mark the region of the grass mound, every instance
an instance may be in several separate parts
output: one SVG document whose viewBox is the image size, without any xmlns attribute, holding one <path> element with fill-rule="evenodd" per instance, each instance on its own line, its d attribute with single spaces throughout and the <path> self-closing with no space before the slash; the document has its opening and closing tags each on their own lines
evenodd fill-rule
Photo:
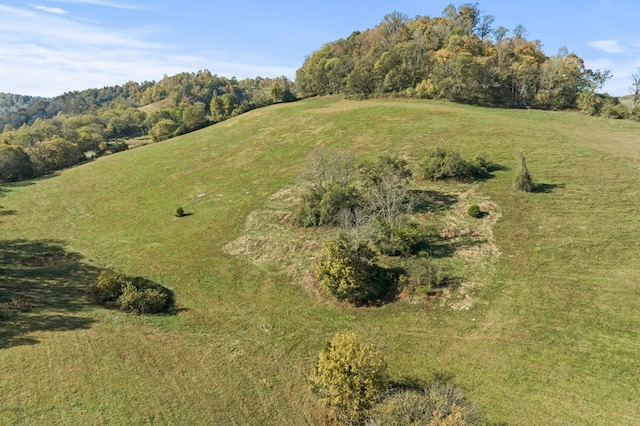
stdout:
<svg viewBox="0 0 640 426">
<path fill-rule="evenodd" d="M 306 384 L 306 376 L 320 350 L 337 331 L 354 331 L 389 355 L 391 379 L 413 376 L 427 384 L 436 375 L 449 376 L 486 415 L 487 422 L 515 424 L 637 424 L 640 395 L 637 354 L 640 301 L 635 297 L 640 269 L 639 213 L 640 183 L 639 123 L 612 121 L 570 113 L 487 109 L 428 101 L 382 99 L 362 101 L 320 98 L 256 110 L 182 137 L 105 157 L 50 177 L 0 187 L 0 302 L 5 312 L 0 322 L 1 424 L 322 424 L 323 419 Z M 392 153 L 418 165 L 427 146 L 444 140 L 465 159 L 483 153 L 503 167 L 475 183 L 422 180 L 412 189 L 429 195 L 413 213 L 432 228 L 433 239 L 425 241 L 425 258 L 450 276 L 465 278 L 453 287 L 443 287 L 437 299 L 409 292 L 402 301 L 377 308 L 352 308 L 319 295 L 312 276 L 325 231 L 290 227 L 288 218 L 296 201 L 295 184 L 311 152 L 321 146 L 345 151 L 365 160 Z M 101 272 L 93 264 L 115 265 L 128 276 L 142 276 L 172 288 L 185 308 L 176 315 L 137 316 L 93 306 L 83 299 L 83 291 Z M 513 178 L 519 164 L 512 154 L 524 146 L 537 189 L 530 193 L 513 190 Z M 178 205 L 194 215 L 177 221 L 171 211 Z M 479 220 L 469 217 L 466 210 L 475 203 L 484 214 Z M 64 256 L 59 250 L 80 253 L 78 258 Z"/>
</svg>

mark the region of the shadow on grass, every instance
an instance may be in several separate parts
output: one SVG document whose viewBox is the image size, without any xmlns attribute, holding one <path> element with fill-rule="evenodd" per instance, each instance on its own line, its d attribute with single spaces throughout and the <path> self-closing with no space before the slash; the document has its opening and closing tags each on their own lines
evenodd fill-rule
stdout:
<svg viewBox="0 0 640 426">
<path fill-rule="evenodd" d="M 89 328 L 95 320 L 77 314 L 90 307 L 84 297 L 87 286 L 96 280 L 100 269 L 81 262 L 82 256 L 76 253 L 70 253 L 65 250 L 63 241 L 55 240 L 32 240 L 16 239 L 14 240 L 0 240 L 0 349 L 39 342 L 28 335 L 40 331 L 65 331 Z"/>
<path fill-rule="evenodd" d="M 413 201 L 414 205 L 414 211 L 418 213 L 435 212 L 441 212 L 450 209 L 458 200 L 458 196 L 441 192 L 428 190 L 409 190 L 409 195 Z"/>
<path fill-rule="evenodd" d="M 5 216 L 11 216 L 16 214 L 18 213 L 14 210 L 10 210 L 6 209 L 2 206 L 0 206 L 0 217 Z"/>
<path fill-rule="evenodd" d="M 436 235 L 431 236 L 427 236 L 415 246 L 415 252 L 418 254 L 426 255 L 431 258 L 443 258 L 452 257 L 458 250 L 475 247 L 483 243 L 484 241 L 471 238 L 464 238 L 460 237 L 456 238 L 442 238 Z"/>
<path fill-rule="evenodd" d="M 424 389 L 428 383 L 426 381 L 416 377 L 410 376 L 404 376 L 396 380 L 392 380 L 390 383 L 390 387 L 393 389 L 402 390 L 415 390 L 419 391 Z"/>
<path fill-rule="evenodd" d="M 558 188 L 565 188 L 565 184 L 554 184 L 540 183 L 536 183 L 533 188 L 531 192 L 536 193 L 550 193 L 554 190 Z"/>
<path fill-rule="evenodd" d="M 422 379 L 414 376 L 403 376 L 396 380 L 390 381 L 390 386 L 395 389 L 408 390 L 423 390 L 431 383 L 440 383 L 444 384 L 449 383 L 454 383 L 455 378 L 455 374 L 449 371 L 437 371 L 433 373 L 433 377 L 429 380 Z"/>
</svg>

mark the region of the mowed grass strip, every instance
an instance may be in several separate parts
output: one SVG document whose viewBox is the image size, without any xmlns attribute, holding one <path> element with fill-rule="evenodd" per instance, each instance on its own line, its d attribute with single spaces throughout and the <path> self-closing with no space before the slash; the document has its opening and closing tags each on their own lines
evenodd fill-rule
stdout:
<svg viewBox="0 0 640 426">
<path fill-rule="evenodd" d="M 175 290 L 181 311 L 176 316 L 138 317 L 86 306 L 71 313 L 64 304 L 39 305 L 37 316 L 70 315 L 87 319 L 76 329 L 25 327 L 12 345 L 0 346 L 1 423 L 13 424 L 320 424 L 323 419 L 304 381 L 318 353 L 336 331 L 354 330 L 386 352 L 393 377 L 426 380 L 446 376 L 462 387 L 468 397 L 484 409 L 490 421 L 519 424 L 638 424 L 640 324 L 640 245 L 637 236 L 640 226 L 640 152 L 637 148 L 640 124 L 596 119 L 572 113 L 492 110 L 435 102 L 391 100 L 350 101 L 333 98 L 320 98 L 258 110 L 185 136 L 106 157 L 48 178 L 1 188 L 0 207 L 13 213 L 0 216 L 1 240 L 54 241 L 91 268 L 111 266 L 151 279 Z M 426 305 L 393 304 L 379 308 L 352 309 L 317 300 L 276 264 L 255 265 L 226 253 L 223 246 L 242 235 L 247 216 L 263 207 L 270 195 L 295 183 L 309 153 L 318 146 L 346 150 L 364 158 L 394 152 L 409 158 L 415 166 L 428 147 L 443 141 L 467 157 L 482 153 L 505 168 L 476 188 L 498 205 L 504 215 L 493 231 L 501 255 L 488 282 L 472 291 L 476 302 L 468 311 L 451 310 L 449 302 Z M 520 148 L 526 152 L 530 172 L 541 190 L 532 194 L 516 193 L 511 186 Z M 49 287 L 69 285 L 69 272 L 53 271 Z M 177 219 L 173 213 L 179 205 L 192 215 Z M 0 280 L 0 297 L 6 298 L 9 286 Z M 90 281 L 91 273 L 76 279 Z"/>
</svg>

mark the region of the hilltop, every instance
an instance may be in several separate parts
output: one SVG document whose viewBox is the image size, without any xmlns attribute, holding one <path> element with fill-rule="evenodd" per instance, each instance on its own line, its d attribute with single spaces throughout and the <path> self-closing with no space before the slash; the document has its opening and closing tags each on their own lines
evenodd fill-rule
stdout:
<svg viewBox="0 0 640 426">
<path fill-rule="evenodd" d="M 12 312 L 1 325 L 0 361 L 5 371 L 0 389 L 5 397 L 0 417 L 3 423 L 160 423 L 319 424 L 324 420 L 305 382 L 318 353 L 336 331 L 353 331 L 378 345 L 388 357 L 393 378 L 427 380 L 437 377 L 453 381 L 483 410 L 490 421 L 523 424 L 638 423 L 638 306 L 636 277 L 640 274 L 637 207 L 640 159 L 637 149 L 638 123 L 600 119 L 569 112 L 487 109 L 436 101 L 312 99 L 255 110 L 187 135 L 102 158 L 46 178 L 1 187 L 0 199 L 1 264 L 0 304 L 19 294 L 28 310 Z M 314 230 L 295 230 L 279 220 L 296 203 L 295 192 L 310 152 L 320 146 L 347 151 L 362 159 L 385 153 L 398 154 L 416 168 L 426 148 L 444 142 L 468 158 L 481 153 L 504 167 L 490 179 L 474 184 L 417 182 L 449 203 L 445 217 L 431 212 L 426 217 L 466 221 L 460 214 L 468 201 L 492 203 L 501 218 L 488 224 L 498 257 L 477 265 L 466 246 L 440 252 L 433 260 L 462 272 L 465 279 L 478 284 L 433 303 L 397 302 L 380 307 L 352 308 L 313 293 L 313 282 L 304 278 L 314 263 L 306 251 L 325 236 Z M 158 282 L 174 291 L 179 308 L 176 316 L 140 317 L 96 307 L 83 300 L 81 289 L 106 265 Z M 531 172 L 542 190 L 528 195 L 511 189 L 518 149 L 525 149 Z M 179 204 L 193 215 L 178 219 L 172 214 Z M 233 250 L 239 241 L 249 241 L 244 251 Z M 468 297 L 467 309 L 452 309 Z M 285 251 L 295 237 L 300 245 Z"/>
</svg>

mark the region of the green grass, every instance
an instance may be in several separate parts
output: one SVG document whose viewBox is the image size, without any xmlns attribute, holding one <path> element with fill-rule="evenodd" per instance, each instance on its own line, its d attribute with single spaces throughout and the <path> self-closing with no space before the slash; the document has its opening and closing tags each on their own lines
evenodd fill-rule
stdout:
<svg viewBox="0 0 640 426">
<path fill-rule="evenodd" d="M 106 157 L 47 178 L 0 188 L 0 305 L 19 295 L 25 310 L 5 309 L 0 320 L 0 424 L 320 424 L 324 420 L 305 382 L 319 352 L 336 331 L 354 331 L 386 352 L 392 376 L 429 380 L 436 376 L 451 378 L 491 421 L 513 424 L 639 424 L 640 372 L 640 239 L 640 159 L 638 123 L 591 118 L 573 113 L 495 110 L 435 102 L 388 100 L 354 101 L 320 98 L 257 110 L 185 136 Z M 469 310 L 453 310 L 448 303 L 387 305 L 380 308 L 346 308 L 312 295 L 276 261 L 259 263 L 226 253 L 224 246 L 245 234 L 247 216 L 271 208 L 271 194 L 294 185 L 309 153 L 319 146 L 348 150 L 361 157 L 397 152 L 416 164 L 428 146 L 444 141 L 467 158 L 480 153 L 504 167 L 495 177 L 472 187 L 477 195 L 489 197 L 503 213 L 492 232 L 501 255 L 481 285 L 471 290 L 475 303 Z M 128 274 L 146 277 L 174 290 L 181 310 L 176 316 L 139 317 L 95 307 L 82 300 L 81 290 L 103 266 L 114 266 Z M 543 190 L 529 195 L 511 189 L 519 148 L 525 151 L 530 174 Z M 192 215 L 176 219 L 174 212 L 179 205 Z M 420 182 L 441 192 L 453 186 Z"/>
</svg>

